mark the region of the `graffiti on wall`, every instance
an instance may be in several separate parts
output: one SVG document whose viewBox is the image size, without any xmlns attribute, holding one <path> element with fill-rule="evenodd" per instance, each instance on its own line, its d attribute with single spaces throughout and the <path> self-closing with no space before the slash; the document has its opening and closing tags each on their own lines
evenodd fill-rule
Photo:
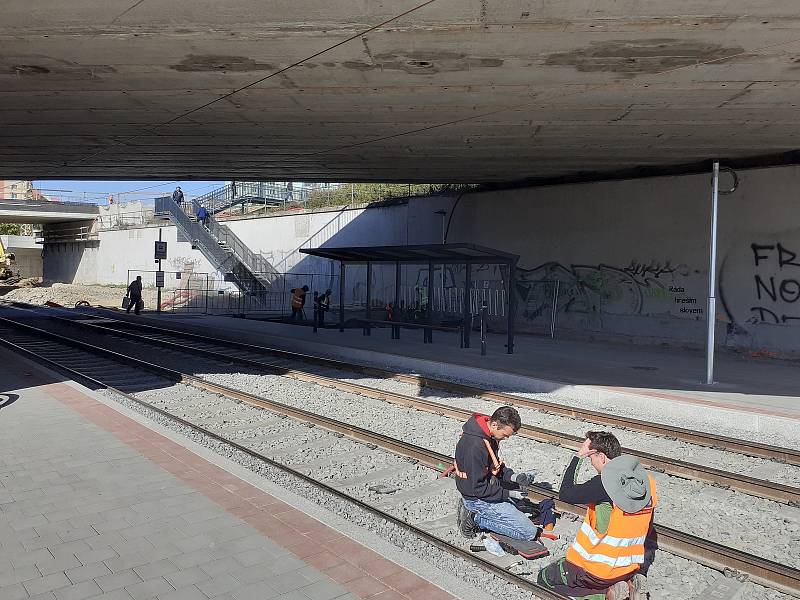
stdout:
<svg viewBox="0 0 800 600">
<path fill-rule="evenodd" d="M 531 322 L 543 317 L 549 318 L 553 305 L 557 282 L 557 307 L 559 313 L 641 315 L 672 314 L 678 316 L 697 317 L 703 315 L 704 309 L 698 306 L 698 299 L 687 291 L 686 279 L 693 271 L 685 264 L 672 264 L 670 260 L 643 262 L 633 260 L 623 267 L 602 264 L 596 265 L 565 265 L 555 262 L 545 263 L 531 270 L 521 269 L 517 282 L 517 292 L 521 301 L 521 317 Z"/>
<path fill-rule="evenodd" d="M 751 244 L 753 264 L 753 294 L 755 302 L 751 308 L 748 322 L 753 323 L 762 322 L 776 324 L 783 324 L 800 322 L 800 261 L 798 253 L 791 250 L 780 242 L 774 243 L 755 243 Z"/>
<path fill-rule="evenodd" d="M 169 260 L 169 270 L 188 273 L 193 272 L 195 267 L 200 264 L 200 260 L 195 258 L 185 257 L 174 257 Z"/>
</svg>

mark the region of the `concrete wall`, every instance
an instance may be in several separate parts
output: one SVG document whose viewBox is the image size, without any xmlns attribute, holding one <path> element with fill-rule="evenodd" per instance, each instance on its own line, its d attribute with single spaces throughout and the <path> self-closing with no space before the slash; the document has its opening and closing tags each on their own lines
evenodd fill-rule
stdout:
<svg viewBox="0 0 800 600">
<path fill-rule="evenodd" d="M 44 255 L 44 280 L 58 282 L 115 285 L 128 283 L 128 271 L 151 271 L 157 268 L 153 258 L 154 242 L 158 239 L 159 227 L 145 227 L 98 232 L 99 242 L 46 244 Z M 177 229 L 173 226 L 161 227 L 163 240 L 168 241 L 168 258 L 161 266 L 166 271 L 183 272 L 188 271 L 216 274 L 216 270 L 198 250 L 192 250 L 190 243 L 177 241 Z"/>
<path fill-rule="evenodd" d="M 378 208 L 320 212 L 226 221 L 232 230 L 282 272 L 329 274 L 332 279 L 339 267 L 327 261 L 302 256 L 299 247 L 438 243 L 441 239 L 442 217 L 434 213 L 443 207 L 452 218 L 447 242 L 471 242 L 519 254 L 517 325 L 521 331 L 549 332 L 556 281 L 559 285 L 556 308 L 556 330 L 562 335 L 605 337 L 695 345 L 704 343 L 707 289 L 710 176 L 698 175 L 486 192 L 453 197 L 422 198 Z M 734 194 L 720 197 L 717 328 L 719 342 L 732 346 L 770 350 L 787 354 L 800 353 L 800 222 L 793 197 L 800 186 L 800 166 L 740 172 L 739 188 Z M 100 247 L 48 247 L 44 271 L 47 279 L 123 284 L 128 269 L 152 269 L 152 244 L 158 229 L 146 228 L 101 233 Z M 170 240 L 170 256 L 195 262 L 195 272 L 212 270 L 206 260 L 186 243 L 176 244 L 174 227 L 164 227 L 165 239 Z M 500 280 L 497 270 L 483 270 L 474 279 Z"/>
<path fill-rule="evenodd" d="M 5 235 L 1 236 L 3 244 L 7 250 L 15 255 L 15 263 L 12 269 L 15 273 L 18 272 L 23 277 L 41 277 L 43 268 L 42 253 L 42 246 L 35 243 L 34 238 L 30 236 Z"/>
<path fill-rule="evenodd" d="M 449 205 L 450 198 L 428 198 L 424 202 L 398 203 L 393 205 L 367 209 L 362 208 L 283 215 L 253 219 L 229 220 L 225 222 L 252 250 L 262 253 L 279 272 L 327 273 L 331 268 L 330 261 L 300 254 L 299 249 L 327 246 L 364 246 L 438 243 L 441 238 L 441 217 L 433 213 L 441 207 Z"/>
<path fill-rule="evenodd" d="M 548 327 L 554 287 L 543 282 L 560 281 L 556 327 L 585 335 L 619 335 L 695 344 L 703 343 L 705 332 L 710 211 L 710 176 L 699 175 L 489 192 L 464 196 L 455 211 L 448 242 L 469 241 L 513 252 L 521 256 L 517 288 L 521 304 L 517 324 L 524 330 L 538 331 Z M 721 197 L 719 223 L 717 331 L 728 345 L 800 352 L 800 223 L 794 197 L 800 186 L 800 167 L 742 171 L 737 192 Z"/>
</svg>

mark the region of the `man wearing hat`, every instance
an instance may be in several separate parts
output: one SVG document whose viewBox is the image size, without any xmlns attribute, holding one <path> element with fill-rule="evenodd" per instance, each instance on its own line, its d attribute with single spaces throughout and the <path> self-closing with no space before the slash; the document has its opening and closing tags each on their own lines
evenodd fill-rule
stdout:
<svg viewBox="0 0 800 600">
<path fill-rule="evenodd" d="M 636 599 L 636 587 L 631 580 L 645 561 L 645 541 L 650 528 L 657 500 L 654 480 L 649 476 L 636 457 L 621 454 L 621 446 L 614 435 L 606 432 L 590 431 L 578 452 L 568 467 L 561 485 L 559 496 L 563 502 L 588 505 L 584 521 L 565 557 L 541 570 L 538 576 L 539 584 L 558 593 L 575 598 L 605 598 L 609 600 Z M 579 466 L 586 457 L 599 475 L 580 485 L 575 483 Z"/>
</svg>

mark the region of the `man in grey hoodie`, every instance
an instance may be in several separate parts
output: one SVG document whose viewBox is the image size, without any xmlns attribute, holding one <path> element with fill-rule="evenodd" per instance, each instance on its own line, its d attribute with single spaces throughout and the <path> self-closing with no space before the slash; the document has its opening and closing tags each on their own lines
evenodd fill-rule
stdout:
<svg viewBox="0 0 800 600">
<path fill-rule="evenodd" d="M 519 482 L 521 477 L 528 481 L 530 477 L 523 473 L 516 474 L 499 459 L 499 442 L 514 435 L 521 426 L 520 416 L 514 407 L 505 406 L 498 409 L 490 416 L 475 414 L 463 425 L 461 437 L 456 446 L 454 470 L 458 490 L 462 496 L 458 512 L 459 527 L 464 536 L 470 538 L 475 536 L 480 528 L 498 533 L 517 540 L 535 540 L 539 529 L 531 522 L 528 516 L 517 508 L 511 499 L 523 499 L 523 491 L 511 489 L 514 485 L 502 486 L 501 482 Z"/>
</svg>

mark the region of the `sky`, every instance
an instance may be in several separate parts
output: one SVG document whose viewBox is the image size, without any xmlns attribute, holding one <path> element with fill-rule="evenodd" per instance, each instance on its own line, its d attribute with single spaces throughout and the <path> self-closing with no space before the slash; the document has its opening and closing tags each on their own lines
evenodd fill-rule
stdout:
<svg viewBox="0 0 800 600">
<path fill-rule="evenodd" d="M 106 204 L 109 195 L 113 195 L 116 202 L 124 202 L 131 200 L 148 200 L 160 195 L 171 194 L 175 187 L 180 186 L 186 195 L 192 196 L 203 194 L 224 185 L 224 181 L 116 181 L 104 180 L 100 181 L 70 180 L 34 180 L 34 187 L 53 200 L 83 200 L 102 204 Z"/>
</svg>

